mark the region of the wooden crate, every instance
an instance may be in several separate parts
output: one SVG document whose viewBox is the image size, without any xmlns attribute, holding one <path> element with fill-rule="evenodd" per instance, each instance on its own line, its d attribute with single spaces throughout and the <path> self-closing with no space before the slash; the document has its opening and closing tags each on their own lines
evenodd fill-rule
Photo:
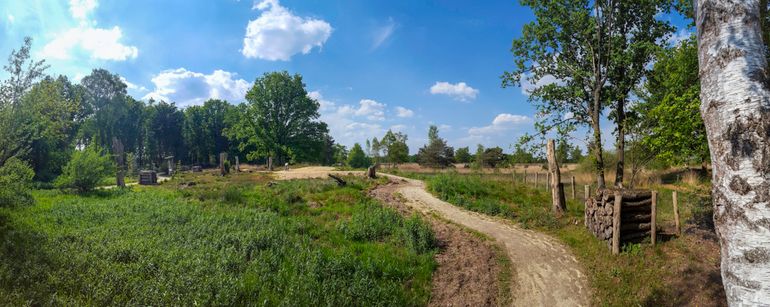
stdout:
<svg viewBox="0 0 770 307">
<path fill-rule="evenodd" d="M 139 174 L 139 184 L 142 185 L 156 185 L 157 183 L 157 174 L 155 171 L 149 170 L 141 170 Z"/>
</svg>

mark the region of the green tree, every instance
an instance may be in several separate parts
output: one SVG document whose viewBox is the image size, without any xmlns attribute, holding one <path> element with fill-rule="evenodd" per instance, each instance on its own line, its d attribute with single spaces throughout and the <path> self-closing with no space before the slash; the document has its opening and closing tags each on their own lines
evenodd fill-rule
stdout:
<svg viewBox="0 0 770 307">
<path fill-rule="evenodd" d="M 152 99 L 145 109 L 144 130 L 146 157 L 157 166 L 162 165 L 166 157 L 173 156 L 177 159 L 184 158 L 182 130 L 184 123 L 184 114 L 176 107 L 174 103 L 166 103 L 164 100 L 156 104 Z"/>
<path fill-rule="evenodd" d="M 42 61 L 32 61 L 30 51 L 32 42 L 31 38 L 25 37 L 23 46 L 18 50 L 13 50 L 8 59 L 8 63 L 3 68 L 10 76 L 0 83 L 0 167 L 11 157 L 22 157 L 31 151 L 33 144 L 40 136 L 41 127 L 34 120 L 34 114 L 27 108 L 19 107 L 21 99 L 26 92 L 39 80 L 44 76 L 44 71 L 49 67 Z"/>
<path fill-rule="evenodd" d="M 706 130 L 700 112 L 700 88 L 697 51 L 697 42 L 693 36 L 689 39 L 681 42 L 679 46 L 664 51 L 653 67 L 652 72 L 644 85 L 641 102 L 634 109 L 639 115 L 641 128 L 643 132 L 642 143 L 650 147 L 651 151 L 656 153 L 658 158 L 674 165 L 693 163 L 706 163 L 710 158 Z"/>
<path fill-rule="evenodd" d="M 366 155 L 358 142 L 357 144 L 356 142 L 348 155 L 347 165 L 353 168 L 364 168 L 368 167 L 371 163 L 370 159 Z"/>
<path fill-rule="evenodd" d="M 400 132 L 394 133 L 389 129 L 382 139 L 379 146 L 384 148 L 386 156 L 388 162 L 396 164 L 401 163 L 407 162 L 409 157 L 409 149 L 406 143 L 408 138 L 406 134 Z"/>
<path fill-rule="evenodd" d="M 483 168 L 486 164 L 484 158 L 485 160 L 484 153 L 485 149 L 483 145 L 479 144 L 478 143 L 477 148 L 477 149 L 474 155 L 474 166 L 477 168 Z"/>
<path fill-rule="evenodd" d="M 600 124 L 604 107 L 617 96 L 620 102 L 626 98 L 617 92 L 610 91 L 612 82 L 633 84 L 633 80 L 621 80 L 616 68 L 632 62 L 636 64 L 643 62 L 643 52 L 629 51 L 630 44 L 617 46 L 620 41 L 641 38 L 648 39 L 647 33 L 636 37 L 634 31 L 642 32 L 652 30 L 648 28 L 635 28 L 648 24 L 651 12 L 657 15 L 658 1 L 599 1 L 577 0 L 562 1 L 550 0 L 523 0 L 522 4 L 531 8 L 535 16 L 535 21 L 525 25 L 521 36 L 513 41 L 511 50 L 514 55 L 516 68 L 502 75 L 503 86 L 520 85 L 522 78 L 531 84 L 546 83 L 530 91 L 529 100 L 534 103 L 538 114 L 545 114 L 536 126 L 541 133 L 558 127 L 569 129 L 579 124 L 591 127 L 596 179 L 598 186 L 605 187 L 603 150 Z M 619 61 L 626 58 L 630 61 Z"/>
<path fill-rule="evenodd" d="M 297 74 L 292 76 L 285 72 L 271 72 L 257 79 L 251 89 L 247 92 L 245 114 L 230 134 L 247 142 L 239 144 L 242 149 L 251 144 L 256 149 L 248 154 L 251 159 L 260 156 L 275 157 L 275 161 L 280 165 L 289 158 L 300 161 L 312 159 L 314 154 L 318 154 L 323 146 L 323 136 L 329 132 L 326 124 L 317 120 L 320 116 L 318 112 L 320 104 L 308 96 L 301 76 Z"/>
<path fill-rule="evenodd" d="M 450 166 L 454 159 L 454 150 L 452 147 L 448 146 L 445 140 L 439 137 L 438 132 L 438 128 L 434 125 L 430 125 L 428 135 L 429 143 L 418 150 L 417 162 L 422 166 L 437 168 L 444 168 Z"/>
<path fill-rule="evenodd" d="M 497 167 L 501 163 L 505 162 L 505 156 L 501 147 L 492 147 L 492 148 L 488 148 L 483 151 L 483 157 L 484 165 L 493 168 Z"/>
<path fill-rule="evenodd" d="M 465 146 L 467 147 L 462 147 L 457 149 L 455 152 L 455 158 L 458 163 L 470 163 L 472 159 L 472 155 L 471 157 L 469 150 L 469 147 Z"/>
<path fill-rule="evenodd" d="M 333 148 L 334 156 L 334 164 L 339 164 L 337 165 L 345 164 L 347 163 L 348 157 L 349 154 L 347 149 L 344 145 L 340 144 L 334 144 Z"/>
<path fill-rule="evenodd" d="M 7 160 L 5 164 L 0 167 L 0 207 L 4 207 L 28 204 L 32 203 L 33 199 L 30 193 L 31 185 L 34 175 L 34 171 L 26 162 L 14 157 Z"/>
<path fill-rule="evenodd" d="M 113 172 L 114 169 L 113 164 L 109 156 L 94 143 L 84 149 L 73 153 L 70 160 L 65 166 L 61 175 L 57 178 L 55 183 L 58 188 L 71 188 L 76 189 L 80 192 L 85 192 L 93 190 L 103 179 Z"/>
</svg>

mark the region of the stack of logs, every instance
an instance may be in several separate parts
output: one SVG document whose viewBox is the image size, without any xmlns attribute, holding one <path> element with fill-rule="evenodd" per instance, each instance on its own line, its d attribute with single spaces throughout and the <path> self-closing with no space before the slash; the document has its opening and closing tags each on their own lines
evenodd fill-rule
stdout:
<svg viewBox="0 0 770 307">
<path fill-rule="evenodd" d="M 595 197 L 587 199 L 585 205 L 585 226 L 599 239 L 607 242 L 608 246 L 614 254 L 619 253 L 620 246 L 626 243 L 639 243 L 649 236 L 653 245 L 655 244 L 656 193 L 652 191 L 605 189 L 598 191 Z"/>
</svg>

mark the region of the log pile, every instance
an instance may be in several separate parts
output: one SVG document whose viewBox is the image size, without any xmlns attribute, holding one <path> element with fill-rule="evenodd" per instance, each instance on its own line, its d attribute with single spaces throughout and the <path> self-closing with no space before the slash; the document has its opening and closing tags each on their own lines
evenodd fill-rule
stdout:
<svg viewBox="0 0 770 307">
<path fill-rule="evenodd" d="M 644 238 L 651 237 L 651 231 L 654 226 L 653 201 L 652 191 L 606 189 L 598 191 L 596 196 L 587 199 L 585 206 L 585 225 L 599 240 L 606 241 L 609 248 L 613 249 L 614 220 L 620 221 L 617 229 L 619 229 L 618 245 L 641 242 Z M 615 203 L 616 195 L 621 195 L 621 201 L 619 205 L 620 217 L 616 218 L 616 207 Z"/>
</svg>

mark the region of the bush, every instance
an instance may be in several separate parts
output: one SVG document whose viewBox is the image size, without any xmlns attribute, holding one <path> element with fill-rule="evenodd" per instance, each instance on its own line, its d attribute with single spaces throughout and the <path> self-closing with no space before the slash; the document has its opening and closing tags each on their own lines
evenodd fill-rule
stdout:
<svg viewBox="0 0 770 307">
<path fill-rule="evenodd" d="M 58 188 L 72 188 L 76 189 L 80 192 L 86 192 L 92 190 L 106 177 L 114 171 L 114 166 L 109 156 L 105 155 L 98 146 L 92 145 L 81 151 L 74 152 L 70 160 L 64 168 L 62 174 L 57 179 L 55 183 Z"/>
<path fill-rule="evenodd" d="M 33 199 L 29 193 L 31 188 L 32 180 L 35 174 L 31 167 L 27 163 L 16 158 L 9 158 L 6 162 L 0 169 L 0 207 L 28 204 L 32 203 Z"/>
</svg>

